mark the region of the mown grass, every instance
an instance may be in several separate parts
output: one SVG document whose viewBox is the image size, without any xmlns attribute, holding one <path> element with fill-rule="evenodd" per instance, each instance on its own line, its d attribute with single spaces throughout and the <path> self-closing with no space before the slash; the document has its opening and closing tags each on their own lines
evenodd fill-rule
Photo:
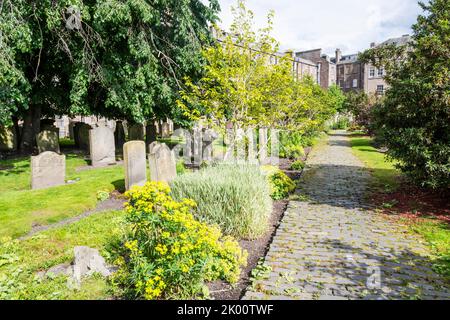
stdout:
<svg viewBox="0 0 450 320">
<path fill-rule="evenodd" d="M 96 206 L 97 202 L 97 191 L 103 190 L 109 192 L 116 189 L 123 190 L 124 186 L 124 174 L 122 166 L 114 166 L 77 172 L 75 168 L 88 165 L 81 155 L 67 154 L 66 159 L 66 180 L 79 180 L 75 183 L 41 190 L 30 190 L 30 158 L 24 158 L 0 161 L 0 208 L 0 237 L 17 237 L 25 234 L 31 230 L 33 224 L 43 225 L 53 223 L 63 219 L 77 215 Z"/>
<path fill-rule="evenodd" d="M 350 139 L 353 152 L 359 158 L 363 161 L 371 172 L 373 177 L 373 182 L 377 192 L 388 191 L 392 191 L 399 187 L 400 176 L 400 172 L 394 168 L 393 163 L 386 161 L 384 154 L 380 152 L 372 146 L 372 138 L 355 133 Z M 433 262 L 433 266 L 436 271 L 442 274 L 450 281 L 450 226 L 443 222 L 438 221 L 432 218 L 422 218 L 407 221 L 411 231 L 421 235 L 427 242 L 433 253 L 435 254 L 436 258 Z"/>
<path fill-rule="evenodd" d="M 0 299 L 103 299 L 109 296 L 105 278 L 96 275 L 86 279 L 80 289 L 68 288 L 67 283 L 67 277 L 62 276 L 41 279 L 37 276 L 37 272 L 46 270 L 55 265 L 63 263 L 70 263 L 73 259 L 73 247 L 81 245 L 99 249 L 103 256 L 108 257 L 104 248 L 110 237 L 115 231 L 124 214 L 121 210 L 102 213 L 97 213 L 72 224 L 55 229 L 51 229 L 40 233 L 28 239 L 20 241 L 16 240 L 6 242 L 0 245 Z"/>
</svg>

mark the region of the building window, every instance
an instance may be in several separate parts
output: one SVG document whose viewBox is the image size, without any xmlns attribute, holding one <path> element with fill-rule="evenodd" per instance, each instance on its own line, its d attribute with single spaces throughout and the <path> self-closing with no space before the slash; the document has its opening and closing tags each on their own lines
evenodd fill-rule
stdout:
<svg viewBox="0 0 450 320">
<path fill-rule="evenodd" d="M 379 68 L 378 71 L 378 76 L 381 77 L 384 75 L 384 68 Z"/>
<path fill-rule="evenodd" d="M 353 79 L 352 83 L 352 87 L 355 88 L 359 87 L 358 86 L 358 79 Z"/>
<path fill-rule="evenodd" d="M 372 67 L 369 71 L 369 75 L 371 78 L 375 77 L 375 69 L 373 68 Z"/>
<path fill-rule="evenodd" d="M 382 95 L 384 94 L 384 85 L 377 85 L 377 94 Z"/>
</svg>

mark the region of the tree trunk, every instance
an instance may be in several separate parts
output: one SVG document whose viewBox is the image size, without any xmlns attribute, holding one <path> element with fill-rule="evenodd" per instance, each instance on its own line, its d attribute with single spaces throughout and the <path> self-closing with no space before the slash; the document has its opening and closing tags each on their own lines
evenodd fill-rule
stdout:
<svg viewBox="0 0 450 320">
<path fill-rule="evenodd" d="M 39 133 L 40 129 L 41 107 L 39 106 L 32 107 L 30 106 L 24 118 L 23 129 L 20 141 L 20 152 L 23 154 L 31 154 L 36 144 L 36 135 Z"/>
</svg>

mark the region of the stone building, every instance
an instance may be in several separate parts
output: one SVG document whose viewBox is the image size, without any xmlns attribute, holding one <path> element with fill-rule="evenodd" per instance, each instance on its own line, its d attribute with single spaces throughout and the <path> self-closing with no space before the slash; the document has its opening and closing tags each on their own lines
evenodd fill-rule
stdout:
<svg viewBox="0 0 450 320">
<path fill-rule="evenodd" d="M 317 66 L 317 74 L 318 72 L 317 80 L 318 84 L 320 84 L 322 88 L 326 89 L 335 84 L 336 84 L 336 64 L 332 62 L 329 56 L 325 54 L 322 54 L 322 49 L 314 49 L 312 50 L 296 52 L 295 55 L 297 58 L 301 58 L 311 62 Z"/>
<path fill-rule="evenodd" d="M 383 95 L 387 88 L 387 84 L 384 79 L 386 73 L 383 67 L 377 68 L 370 64 L 366 64 L 365 67 L 364 91 L 369 94 Z M 385 41 L 379 44 L 373 43 L 370 44 L 370 47 L 373 48 L 380 46 L 394 44 L 398 46 L 406 45 L 411 41 L 411 37 L 407 34 L 397 38 L 392 38 Z"/>
<path fill-rule="evenodd" d="M 336 49 L 336 53 L 335 57 L 330 60 L 336 64 L 336 83 L 344 92 L 364 90 L 365 69 L 365 65 L 358 60 L 358 54 L 342 55 L 341 49 Z"/>
</svg>

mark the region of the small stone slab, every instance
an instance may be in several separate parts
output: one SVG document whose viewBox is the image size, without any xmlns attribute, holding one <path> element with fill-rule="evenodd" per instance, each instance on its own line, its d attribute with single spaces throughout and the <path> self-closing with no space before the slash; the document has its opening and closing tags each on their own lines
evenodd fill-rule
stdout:
<svg viewBox="0 0 450 320">
<path fill-rule="evenodd" d="M 128 191 L 134 185 L 143 186 L 147 182 L 146 165 L 145 145 L 144 141 L 130 141 L 126 143 L 125 142 L 123 151 L 124 155 L 125 181 L 125 186 Z"/>
<path fill-rule="evenodd" d="M 169 183 L 176 177 L 176 162 L 174 153 L 170 149 L 166 144 L 162 143 L 155 142 L 150 145 L 149 148 L 150 151 L 149 156 L 150 176 L 152 181 L 161 181 Z"/>
<path fill-rule="evenodd" d="M 103 126 L 97 126 L 90 130 L 89 133 L 90 143 L 89 141 L 90 149 L 91 165 L 95 167 L 98 166 L 103 166 L 113 164 L 116 162 L 115 155 L 115 146 L 114 135 L 113 131 L 109 127 Z"/>
</svg>

